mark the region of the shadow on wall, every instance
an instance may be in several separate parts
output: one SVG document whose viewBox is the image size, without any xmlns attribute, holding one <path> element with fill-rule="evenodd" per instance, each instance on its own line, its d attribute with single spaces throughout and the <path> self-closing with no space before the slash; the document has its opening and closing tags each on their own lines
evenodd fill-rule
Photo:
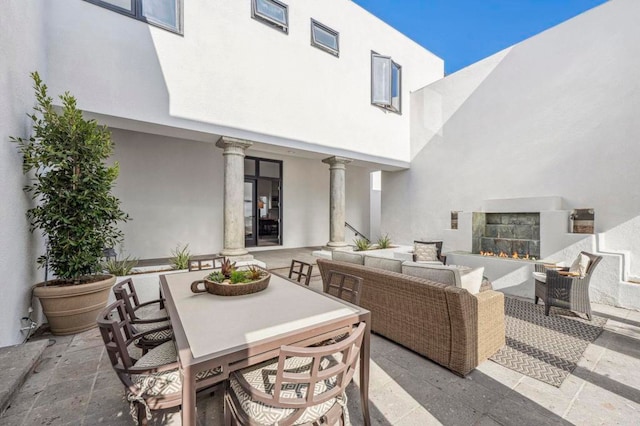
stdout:
<svg viewBox="0 0 640 426">
<path fill-rule="evenodd" d="M 412 94 L 412 104 L 423 114 L 412 120 L 412 159 L 411 170 L 385 175 L 383 198 L 383 223 L 389 235 L 401 235 L 407 241 L 420 235 L 442 238 L 444 229 L 449 229 L 450 210 L 477 211 L 480 200 L 551 196 L 562 196 L 569 208 L 593 207 L 597 213 L 597 231 L 605 233 L 606 243 L 599 249 L 631 251 L 632 271 L 640 272 L 632 258 L 640 256 L 640 239 L 631 237 L 640 234 L 640 198 L 632 183 L 640 180 L 640 170 L 632 159 L 640 155 L 640 146 L 634 143 L 640 136 L 640 122 L 634 119 L 640 94 L 640 83 L 636 77 L 640 64 L 640 45 L 631 41 L 640 38 L 640 29 L 630 16 L 640 11 L 637 2 L 619 1 L 606 3 L 588 12 L 430 85 Z"/>
</svg>

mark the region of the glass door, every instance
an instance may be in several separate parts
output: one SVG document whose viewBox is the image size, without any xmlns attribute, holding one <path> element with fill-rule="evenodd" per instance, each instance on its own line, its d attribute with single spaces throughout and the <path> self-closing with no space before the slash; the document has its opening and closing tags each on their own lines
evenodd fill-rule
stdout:
<svg viewBox="0 0 640 426">
<path fill-rule="evenodd" d="M 257 206 L 256 199 L 256 182 L 253 180 L 245 180 L 244 185 L 244 218 L 245 240 L 245 247 L 257 246 L 256 217 Z"/>
<path fill-rule="evenodd" d="M 245 175 L 245 247 L 260 246 L 277 246 L 282 244 L 282 161 L 252 157 L 245 157 L 244 163 Z"/>
</svg>

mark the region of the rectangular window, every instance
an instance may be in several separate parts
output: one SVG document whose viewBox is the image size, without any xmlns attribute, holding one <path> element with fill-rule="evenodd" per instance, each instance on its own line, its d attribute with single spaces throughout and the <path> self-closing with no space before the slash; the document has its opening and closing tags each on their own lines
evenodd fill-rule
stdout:
<svg viewBox="0 0 640 426">
<path fill-rule="evenodd" d="M 311 44 L 336 56 L 339 56 L 339 33 L 336 31 L 312 19 L 311 20 Z"/>
<path fill-rule="evenodd" d="M 261 21 L 282 31 L 288 34 L 288 7 L 287 5 L 276 0 L 252 0 L 252 17 L 257 20 Z"/>
<path fill-rule="evenodd" d="M 108 9 L 134 18 L 158 27 L 177 33 L 182 33 L 182 29 L 181 18 L 182 14 L 183 0 L 84 0 L 86 1 Z"/>
<path fill-rule="evenodd" d="M 98 3 L 104 3 L 120 8 L 129 12 L 133 12 L 134 8 L 133 4 L 135 0 L 103 0 Z"/>
<path fill-rule="evenodd" d="M 371 102 L 372 104 L 393 112 L 401 113 L 401 78 L 402 74 L 400 65 L 394 62 L 391 57 L 377 54 L 372 51 L 371 92 Z"/>
<path fill-rule="evenodd" d="M 178 6 L 179 1 L 173 0 L 141 0 L 141 16 L 145 18 L 148 22 L 175 29 L 178 29 L 178 19 L 179 15 Z"/>
</svg>

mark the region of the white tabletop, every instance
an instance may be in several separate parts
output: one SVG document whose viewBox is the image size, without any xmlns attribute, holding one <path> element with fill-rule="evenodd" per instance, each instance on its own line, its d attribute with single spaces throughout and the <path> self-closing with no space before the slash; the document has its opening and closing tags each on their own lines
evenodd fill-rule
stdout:
<svg viewBox="0 0 640 426">
<path fill-rule="evenodd" d="M 193 281 L 201 279 L 208 274 L 206 270 L 168 275 L 165 278 L 194 358 L 242 347 L 272 337 L 327 321 L 346 317 L 359 312 L 359 310 L 272 274 L 268 289 L 250 295 L 238 296 L 219 296 L 206 293 L 193 294 L 189 287 Z"/>
</svg>

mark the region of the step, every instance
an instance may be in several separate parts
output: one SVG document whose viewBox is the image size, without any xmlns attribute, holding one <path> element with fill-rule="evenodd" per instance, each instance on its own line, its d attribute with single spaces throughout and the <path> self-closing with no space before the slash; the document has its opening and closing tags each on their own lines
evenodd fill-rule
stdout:
<svg viewBox="0 0 640 426">
<path fill-rule="evenodd" d="M 27 378 L 39 361 L 44 351 L 48 344 L 48 340 L 41 340 L 18 345 L 0 348 L 0 413 L 4 412 L 11 401 L 13 396 L 21 387 Z"/>
</svg>

